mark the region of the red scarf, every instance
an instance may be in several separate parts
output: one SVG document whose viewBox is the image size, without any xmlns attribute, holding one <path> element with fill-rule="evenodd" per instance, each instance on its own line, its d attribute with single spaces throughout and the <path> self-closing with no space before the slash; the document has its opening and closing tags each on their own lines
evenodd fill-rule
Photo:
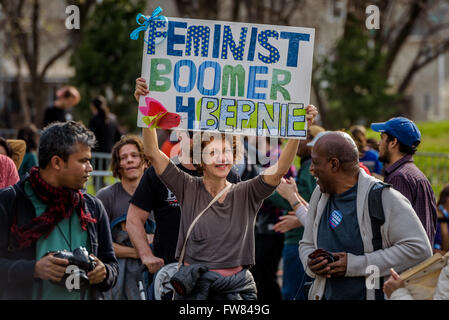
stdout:
<svg viewBox="0 0 449 320">
<path fill-rule="evenodd" d="M 96 220 L 88 212 L 84 212 L 84 200 L 82 191 L 65 188 L 60 188 L 52 187 L 39 176 L 39 167 L 33 167 L 30 171 L 29 181 L 34 192 L 47 206 L 46 211 L 38 217 L 36 217 L 27 225 L 20 227 L 17 224 L 17 219 L 15 214 L 10 231 L 13 236 L 17 239 L 20 248 L 27 248 L 43 236 L 47 238 L 57 224 L 64 219 L 70 218 L 75 209 L 80 208 L 80 223 L 83 230 L 87 230 L 87 226 L 88 222 L 96 223 Z"/>
</svg>

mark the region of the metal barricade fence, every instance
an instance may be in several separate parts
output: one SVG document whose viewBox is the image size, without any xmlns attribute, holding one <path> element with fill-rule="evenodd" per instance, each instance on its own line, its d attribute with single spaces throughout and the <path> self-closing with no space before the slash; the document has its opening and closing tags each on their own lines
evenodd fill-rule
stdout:
<svg viewBox="0 0 449 320">
<path fill-rule="evenodd" d="M 449 183 L 449 154 L 441 153 L 437 153 L 419 152 L 414 155 L 414 161 L 416 165 L 427 177 L 431 184 L 435 194 L 436 200 L 438 200 L 439 194 L 444 186 Z"/>
<path fill-rule="evenodd" d="M 95 195 L 98 190 L 105 186 L 115 183 L 117 179 L 113 178 L 111 168 L 110 170 L 111 155 L 110 153 L 92 152 L 91 154 L 92 156 L 91 163 L 94 169 L 91 173 L 88 181 L 86 186 L 88 193 Z"/>
</svg>

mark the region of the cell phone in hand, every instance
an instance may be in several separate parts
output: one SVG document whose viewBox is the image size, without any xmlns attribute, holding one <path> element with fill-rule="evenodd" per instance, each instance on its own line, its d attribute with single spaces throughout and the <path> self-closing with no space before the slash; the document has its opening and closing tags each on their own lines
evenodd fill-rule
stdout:
<svg viewBox="0 0 449 320">
<path fill-rule="evenodd" d="M 337 256 L 335 256 L 329 252 L 321 248 L 318 248 L 309 255 L 309 259 L 315 259 L 319 257 L 323 257 L 329 262 L 327 263 L 332 263 L 338 261 L 339 257 Z"/>
</svg>

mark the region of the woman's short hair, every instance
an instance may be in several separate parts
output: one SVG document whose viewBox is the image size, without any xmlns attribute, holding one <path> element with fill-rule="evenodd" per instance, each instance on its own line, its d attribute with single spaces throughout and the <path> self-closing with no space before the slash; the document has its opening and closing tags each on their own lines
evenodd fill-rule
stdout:
<svg viewBox="0 0 449 320">
<path fill-rule="evenodd" d="M 122 136 L 120 140 L 116 142 L 112 149 L 111 164 L 111 169 L 114 177 L 121 179 L 120 168 L 120 149 L 124 146 L 130 144 L 135 145 L 139 153 L 141 159 L 144 163 L 141 165 L 147 164 L 145 165 L 150 166 L 150 162 L 148 158 L 144 155 L 144 148 L 142 140 L 139 136 L 130 134 Z"/>
</svg>

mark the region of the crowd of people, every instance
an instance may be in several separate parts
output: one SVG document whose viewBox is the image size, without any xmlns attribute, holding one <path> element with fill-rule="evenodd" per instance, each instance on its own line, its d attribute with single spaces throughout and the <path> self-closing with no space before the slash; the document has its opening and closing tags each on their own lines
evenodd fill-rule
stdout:
<svg viewBox="0 0 449 320">
<path fill-rule="evenodd" d="M 274 143 L 269 139 L 245 139 L 242 148 L 238 149 L 239 139 L 224 134 L 177 132 L 177 141 L 159 139 L 165 134 L 149 128 L 142 129 L 142 135 L 122 134 L 115 116 L 110 112 L 105 98 L 99 95 L 91 102 L 92 118 L 87 126 L 73 120 L 69 112 L 82 99 L 77 89 L 69 86 L 59 90 L 54 105 L 46 110 L 42 131 L 31 125 L 19 130 L 17 139 L 0 139 L 0 299 L 221 300 L 356 300 L 413 299 L 400 274 L 437 253 L 445 254 L 449 248 L 449 185 L 443 189 L 437 200 L 429 181 L 414 163 L 413 158 L 421 141 L 419 129 L 411 120 L 399 117 L 371 125 L 372 130 L 379 133 L 379 142 L 366 138 L 366 127 L 356 125 L 345 131 L 329 131 L 313 123 L 318 113 L 314 106 L 307 106 L 307 137 L 303 140 L 291 139 Z M 97 163 L 91 163 L 93 151 L 111 153 L 110 169 L 118 182 L 108 186 L 104 181 L 95 196 L 86 192 L 85 185 Z M 434 299 L 449 299 L 449 267 L 444 267 L 435 291 Z M 144 79 L 138 77 L 134 94 L 136 100 L 151 94 Z M 252 154 L 258 155 L 277 160 L 268 164 L 252 161 Z M 377 269 L 376 286 L 366 286 L 373 266 Z M 192 162 L 195 142 L 200 145 L 201 163 Z M 293 164 L 296 156 L 301 160 L 298 167 Z M 67 271 L 74 264 L 77 272 Z"/>
</svg>

